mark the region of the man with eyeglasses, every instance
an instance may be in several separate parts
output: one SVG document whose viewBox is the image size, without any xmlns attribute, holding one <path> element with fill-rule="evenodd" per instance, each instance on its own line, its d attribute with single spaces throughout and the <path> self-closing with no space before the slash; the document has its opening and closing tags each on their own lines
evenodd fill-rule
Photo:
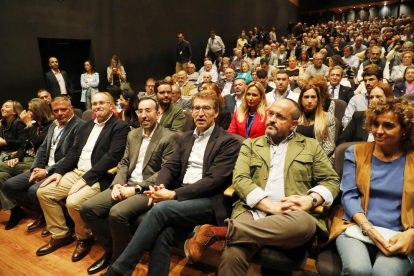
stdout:
<svg viewBox="0 0 414 276">
<path fill-rule="evenodd" d="M 144 97 L 149 97 L 155 100 L 156 100 L 156 94 L 154 93 L 155 89 L 155 86 L 156 82 L 154 79 L 150 78 L 146 81 L 145 91 L 146 90 L 145 92 L 139 92 L 138 94 L 138 98 L 140 99 Z"/>
<path fill-rule="evenodd" d="M 194 64 L 192 62 L 189 66 L 188 64 L 188 81 L 192 83 L 193 84 L 195 84 L 197 81 L 199 77 L 199 73 L 196 70 L 196 68 Z"/>
<path fill-rule="evenodd" d="M 176 83 L 179 87 L 182 95 L 185 96 L 191 96 L 197 93 L 198 92 L 196 86 L 192 83 L 189 80 L 186 72 L 184 71 L 179 71 L 177 74 L 177 83 Z"/>
<path fill-rule="evenodd" d="M 54 173 L 45 180 L 37 191 L 37 195 L 45 216 L 47 227 L 52 236 L 49 242 L 37 250 L 37 257 L 49 254 L 61 247 L 71 244 L 74 240 L 71 232 L 65 223 L 65 218 L 59 202 L 66 197 L 66 205 L 70 216 L 75 224 L 75 231 L 78 242 L 72 257 L 73 262 L 79 261 L 88 254 L 94 242 L 91 230 L 86 225 L 80 216 L 79 209 L 82 203 L 93 196 L 108 188 L 114 176 L 106 171 L 116 166 L 121 159 L 125 150 L 128 132 L 131 130 L 128 124 L 115 116 L 112 112 L 112 102 L 104 92 L 98 92 L 91 98 L 92 110 L 97 119 L 86 122 L 80 130 L 79 136 L 75 143 L 69 150 L 63 162 L 59 163 Z"/>
<path fill-rule="evenodd" d="M 329 67 L 322 63 L 324 62 L 323 54 L 319 52 L 315 54 L 313 60 L 313 64 L 308 67 L 305 72 L 305 73 L 309 78 L 313 75 L 320 75 L 325 76 L 329 71 Z"/>
<path fill-rule="evenodd" d="M 219 101 L 215 93 L 211 91 L 202 91 L 194 96 L 192 100 L 192 113 L 196 127 L 195 131 L 187 131 L 179 140 L 177 149 L 172 156 L 161 169 L 155 182 L 155 186 L 144 192 L 148 196 L 150 204 L 155 204 L 147 214 L 139 226 L 130 242 L 125 250 L 105 274 L 100 274 L 106 276 L 131 275 L 141 258 L 146 252 L 150 252 L 150 258 L 148 268 L 148 275 L 160 276 L 169 275 L 172 243 L 177 234 L 190 233 L 195 225 L 207 223 L 223 225 L 224 220 L 228 215 L 227 211 L 229 206 L 222 192 L 230 185 L 232 173 L 239 149 L 239 143 L 234 136 L 214 123 L 219 113 Z"/>
<path fill-rule="evenodd" d="M 330 206 L 339 192 L 339 178 L 318 142 L 314 139 L 308 138 L 294 131 L 299 122 L 300 112 L 298 104 L 290 99 L 282 99 L 273 103 L 267 112 L 266 129 L 266 135 L 257 138 L 245 140 L 240 151 L 233 173 L 233 182 L 234 188 L 240 198 L 233 206 L 231 218 L 225 221 L 226 226 L 218 227 L 211 225 L 204 225 L 196 228 L 194 237 L 185 243 L 185 250 L 186 256 L 190 263 L 198 261 L 204 250 L 218 240 L 225 240 L 225 245 L 218 271 L 218 275 L 246 275 L 253 255 L 266 245 L 286 249 L 294 248 L 303 245 L 313 237 L 317 229 L 327 237 L 328 233 L 325 222 L 321 216 L 310 213 L 310 209 L 319 205 Z"/>
<path fill-rule="evenodd" d="M 37 213 L 36 220 L 28 227 L 27 232 L 33 232 L 45 227 L 46 221 L 37 196 L 37 191 L 48 175 L 53 174 L 59 165 L 65 162 L 65 157 L 78 138 L 81 126 L 85 123 L 73 113 L 73 106 L 68 98 L 59 96 L 53 99 L 51 104 L 53 113 L 56 119 L 49 128 L 47 136 L 38 150 L 33 164 L 30 170 L 7 180 L 3 185 L 4 192 L 9 196 L 16 199 L 18 203 L 27 207 Z M 44 237 L 49 236 L 50 232 L 45 230 L 40 234 Z"/>
<path fill-rule="evenodd" d="M 227 96 L 235 93 L 233 85 L 234 85 L 234 70 L 231 68 L 227 68 L 225 71 L 225 78 L 223 81 L 219 82 L 218 86 L 222 92 L 221 93 L 222 97 L 226 97 Z"/>
<path fill-rule="evenodd" d="M 384 72 L 384 71 L 386 64 L 385 60 L 384 60 L 380 58 L 381 54 L 381 47 L 377 46 L 375 46 L 371 48 L 370 54 L 370 58 L 366 60 L 360 65 L 357 76 L 358 82 L 359 82 L 363 81 L 362 72 L 363 74 L 365 68 L 370 65 L 373 64 L 375 64 L 379 66 L 381 71 Z"/>
<path fill-rule="evenodd" d="M 190 99 L 184 99 L 180 96 L 182 95 L 181 90 L 178 84 L 173 84 L 172 87 L 171 99 L 173 103 L 181 107 L 184 111 L 189 110 L 191 110 L 191 103 Z"/>
<path fill-rule="evenodd" d="M 158 123 L 164 127 L 168 129 L 174 130 L 183 131 L 186 120 L 183 110 L 181 107 L 173 103 L 172 102 L 172 87 L 170 83 L 165 81 L 158 81 L 156 84 L 156 99 L 159 104 L 159 112 Z"/>
<path fill-rule="evenodd" d="M 141 127 L 131 131 L 128 135 L 127 144 L 123 159 L 118 163 L 117 173 L 110 187 L 106 190 L 96 195 L 83 203 L 80 209 L 80 214 L 82 218 L 92 231 L 94 235 L 103 247 L 105 252 L 101 258 L 88 268 L 88 273 L 93 274 L 105 269 L 110 263 L 116 260 L 126 247 L 129 241 L 129 224 L 142 214 L 150 209 L 147 196 L 143 194 L 155 181 L 161 168 L 170 157 L 177 147 L 177 138 L 175 133 L 166 129 L 157 122 L 159 114 L 158 103 L 151 98 L 145 97 L 140 100 L 137 112 Z"/>
</svg>

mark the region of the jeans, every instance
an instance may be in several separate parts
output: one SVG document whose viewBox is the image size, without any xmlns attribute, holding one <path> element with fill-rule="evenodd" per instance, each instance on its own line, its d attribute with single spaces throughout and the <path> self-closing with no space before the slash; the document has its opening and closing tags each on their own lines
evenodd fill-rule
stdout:
<svg viewBox="0 0 414 276">
<path fill-rule="evenodd" d="M 158 203 L 149 211 L 135 233 L 132 239 L 125 250 L 113 265 L 111 269 L 123 275 L 131 275 L 142 257 L 145 253 L 151 251 L 151 253 L 148 270 L 148 275 L 160 276 L 169 274 L 170 261 L 171 257 L 171 250 L 176 234 L 181 233 L 190 232 L 194 226 L 201 224 L 211 224 L 215 222 L 215 215 L 212 201 L 208 198 L 202 198 L 183 201 L 171 200 Z"/>
<path fill-rule="evenodd" d="M 382 275 L 387 276 L 391 275 L 400 276 L 406 275 L 412 270 L 413 266 L 414 250 L 407 256 L 401 255 L 385 256 L 380 249 L 374 245 L 367 244 L 353 238 L 347 237 L 343 234 L 340 234 L 336 240 L 336 246 L 342 261 L 342 275 L 371 276 L 369 275 L 377 276 Z"/>
</svg>

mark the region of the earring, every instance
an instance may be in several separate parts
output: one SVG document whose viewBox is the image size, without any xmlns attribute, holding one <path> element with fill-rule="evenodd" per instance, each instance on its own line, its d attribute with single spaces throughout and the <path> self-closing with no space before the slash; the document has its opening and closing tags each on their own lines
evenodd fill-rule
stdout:
<svg viewBox="0 0 414 276">
<path fill-rule="evenodd" d="M 406 135 L 406 133 L 403 133 L 403 137 L 407 136 Z"/>
</svg>

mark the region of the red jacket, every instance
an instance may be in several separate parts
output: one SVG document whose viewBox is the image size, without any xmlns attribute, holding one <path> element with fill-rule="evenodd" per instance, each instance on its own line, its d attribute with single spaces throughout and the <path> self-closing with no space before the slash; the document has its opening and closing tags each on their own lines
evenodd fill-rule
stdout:
<svg viewBox="0 0 414 276">
<path fill-rule="evenodd" d="M 265 119 L 264 117 L 263 121 L 261 116 L 258 112 L 255 117 L 248 137 L 246 138 L 254 138 L 259 137 L 265 135 L 265 124 L 267 119 L 267 115 L 265 113 Z M 241 124 L 237 119 L 237 109 L 234 114 L 229 129 L 228 127 L 228 132 L 241 135 L 241 136 L 245 137 L 247 131 L 246 124 L 248 113 L 247 111 L 246 113 L 243 121 Z"/>
</svg>

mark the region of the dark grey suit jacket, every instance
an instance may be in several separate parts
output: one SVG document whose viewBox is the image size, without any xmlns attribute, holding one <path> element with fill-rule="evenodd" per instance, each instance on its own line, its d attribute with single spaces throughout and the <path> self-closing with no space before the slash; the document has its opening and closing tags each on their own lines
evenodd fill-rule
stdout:
<svg viewBox="0 0 414 276">
<path fill-rule="evenodd" d="M 37 151 L 35 159 L 31 169 L 38 168 L 46 169 L 49 175 L 53 174 L 59 164 L 64 162 L 65 157 L 69 150 L 74 144 L 78 138 L 80 133 L 80 129 L 84 124 L 85 122 L 79 118 L 75 114 L 64 128 L 54 153 L 55 164 L 53 166 L 47 167 L 50 154 L 51 145 L 55 127 L 56 127 L 56 123 L 54 122 L 49 126 L 48 132 L 45 139 Z"/>
<path fill-rule="evenodd" d="M 169 159 L 177 146 L 178 138 L 175 133 L 158 124 L 157 128 L 155 129 L 145 154 L 142 169 L 142 174 L 144 182 L 140 183 L 136 183 L 130 179 L 131 176 L 136 167 L 143 137 L 143 127 L 131 131 L 128 135 L 126 149 L 123 158 L 118 164 L 117 169 L 117 173 L 111 185 L 118 184 L 124 185 L 126 183 L 131 186 L 138 184 L 145 189 L 154 184 L 156 178 L 160 169 Z"/>
<path fill-rule="evenodd" d="M 407 88 L 405 84 L 405 82 L 399 82 L 401 83 L 396 83 L 393 90 L 395 98 L 396 97 L 400 97 L 404 96 Z"/>
<path fill-rule="evenodd" d="M 352 116 L 352 118 L 343 132 L 338 139 L 336 145 L 339 146 L 339 145 L 347 142 L 362 141 L 367 141 L 369 134 L 369 132 L 365 129 L 362 127 L 364 126 L 366 117 L 365 116 L 365 111 L 356 111 Z"/>
<path fill-rule="evenodd" d="M 47 91 L 53 96 L 51 97 L 56 97 L 61 95 L 61 92 L 59 84 L 56 78 L 56 77 L 52 71 L 48 71 L 46 74 L 46 81 Z M 72 86 L 71 82 L 69 80 L 66 72 L 61 70 L 60 71 L 61 73 L 65 82 L 67 92 L 69 96 L 73 96 Z"/>
<path fill-rule="evenodd" d="M 347 87 L 347 86 L 340 85 L 339 92 L 339 99 L 343 100 L 348 104 L 350 100 L 354 95 L 354 92 L 351 87 Z"/>
<path fill-rule="evenodd" d="M 179 105 L 184 111 L 189 110 L 191 110 L 191 101 L 190 99 L 186 99 L 180 98 L 175 104 Z"/>
<path fill-rule="evenodd" d="M 234 94 L 229 96 L 228 96 L 224 98 L 225 100 L 225 107 L 232 115 L 234 114 L 236 101 L 235 99 L 236 95 Z"/>
</svg>

